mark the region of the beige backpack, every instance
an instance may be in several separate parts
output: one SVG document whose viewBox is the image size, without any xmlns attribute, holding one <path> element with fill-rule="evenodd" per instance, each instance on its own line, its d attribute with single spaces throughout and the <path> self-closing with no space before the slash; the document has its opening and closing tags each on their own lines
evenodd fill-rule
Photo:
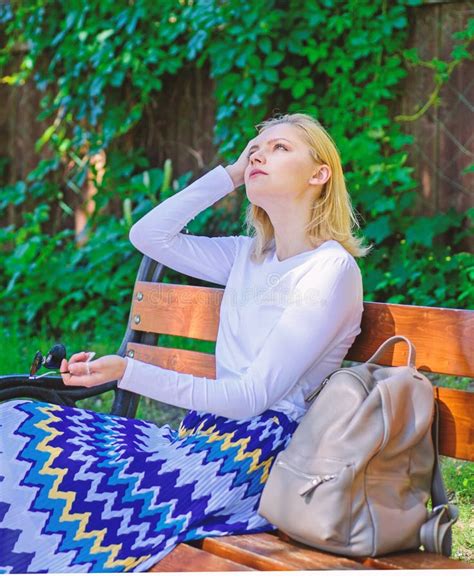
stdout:
<svg viewBox="0 0 474 578">
<path fill-rule="evenodd" d="M 264 488 L 259 505 L 259 514 L 292 538 L 305 544 L 340 555 L 374 556 L 407 549 L 417 549 L 421 545 L 428 551 L 451 555 L 451 526 L 458 517 L 458 510 L 448 503 L 438 463 L 438 410 L 431 382 L 415 368 L 415 347 L 410 340 L 402 336 L 395 336 L 386 340 L 366 363 L 333 371 L 306 399 L 311 405 L 298 426 L 286 448 L 277 455 Z M 387 347 L 403 339 L 408 345 L 408 365 L 395 367 L 380 366 L 374 362 Z M 431 494 L 433 510 L 429 513 L 426 506 Z"/>
</svg>

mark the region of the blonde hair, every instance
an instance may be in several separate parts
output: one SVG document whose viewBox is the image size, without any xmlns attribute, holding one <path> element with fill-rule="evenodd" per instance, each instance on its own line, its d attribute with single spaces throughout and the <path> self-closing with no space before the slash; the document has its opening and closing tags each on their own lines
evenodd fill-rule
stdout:
<svg viewBox="0 0 474 578">
<path fill-rule="evenodd" d="M 298 128 L 303 138 L 309 147 L 310 153 L 315 162 L 328 165 L 331 169 L 331 178 L 324 184 L 319 197 L 315 198 L 310 220 L 304 229 L 308 234 L 310 243 L 316 247 L 321 242 L 332 239 L 338 241 L 353 257 L 362 257 L 367 255 L 373 246 L 363 246 L 363 239 L 354 236 L 353 230 L 360 227 L 354 212 L 349 194 L 346 188 L 339 151 L 331 137 L 319 122 L 310 115 L 302 113 L 286 114 L 266 120 L 255 126 L 259 134 L 264 130 L 272 126 L 283 123 L 288 123 Z M 261 263 L 265 257 L 266 252 L 274 245 L 274 228 L 268 215 L 264 209 L 250 203 L 246 209 L 245 222 L 247 234 L 254 238 L 253 248 L 251 252 L 251 259 L 255 262 Z"/>
</svg>

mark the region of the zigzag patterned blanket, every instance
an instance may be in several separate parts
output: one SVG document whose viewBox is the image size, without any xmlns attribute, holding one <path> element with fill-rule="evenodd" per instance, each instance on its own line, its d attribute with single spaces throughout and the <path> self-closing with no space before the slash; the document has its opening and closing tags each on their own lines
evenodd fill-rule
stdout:
<svg viewBox="0 0 474 578">
<path fill-rule="evenodd" d="M 280 412 L 269 410 L 249 420 L 236 421 L 211 414 L 188 411 L 177 430 L 141 420 L 124 418 L 41 402 L 21 400 L 0 404 L 0 573 L 44 573 L 145 571 L 167 555 L 178 543 L 205 537 L 259 532 L 274 529 L 257 511 L 259 499 L 275 455 L 285 448 L 298 424 Z"/>
</svg>

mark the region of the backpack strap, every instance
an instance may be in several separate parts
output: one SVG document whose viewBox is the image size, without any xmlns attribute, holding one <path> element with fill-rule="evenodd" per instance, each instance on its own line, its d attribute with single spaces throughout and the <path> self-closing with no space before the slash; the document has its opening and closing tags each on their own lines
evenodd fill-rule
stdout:
<svg viewBox="0 0 474 578">
<path fill-rule="evenodd" d="M 414 345 L 409 339 L 404 336 L 400 335 L 395 335 L 385 340 L 385 342 L 381 344 L 372 356 L 368 359 L 366 363 L 375 363 L 381 355 L 384 350 L 390 346 L 400 341 L 405 341 L 408 347 L 408 365 L 416 369 L 415 358 L 416 360 L 416 350 Z"/>
<path fill-rule="evenodd" d="M 452 526 L 458 518 L 459 513 L 458 508 L 449 504 L 440 470 L 438 445 L 439 441 L 439 409 L 437 400 L 434 400 L 434 418 L 432 428 L 432 433 L 434 449 L 434 456 L 435 460 L 434 464 L 431 488 L 432 510 L 429 514 L 427 521 L 420 527 L 420 541 L 426 551 L 441 554 L 448 557 L 451 556 L 452 542 Z"/>
</svg>

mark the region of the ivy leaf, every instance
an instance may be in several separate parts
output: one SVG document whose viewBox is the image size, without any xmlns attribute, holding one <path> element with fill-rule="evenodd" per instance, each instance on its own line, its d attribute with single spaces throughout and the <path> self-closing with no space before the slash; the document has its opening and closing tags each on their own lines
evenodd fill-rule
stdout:
<svg viewBox="0 0 474 578">
<path fill-rule="evenodd" d="M 37 141 L 35 144 L 35 152 L 39 152 L 48 141 L 50 140 L 56 129 L 56 125 L 52 124 L 44 131 L 42 135 Z"/>
<path fill-rule="evenodd" d="M 406 27 L 407 23 L 407 19 L 405 15 L 400 15 L 400 16 L 393 20 L 392 22 L 392 26 L 395 28 L 402 29 Z"/>
<path fill-rule="evenodd" d="M 387 212 L 395 210 L 396 206 L 396 199 L 394 196 L 388 197 L 383 196 L 379 196 L 376 200 L 372 208 L 373 213 L 376 214 Z"/>
<path fill-rule="evenodd" d="M 279 76 L 277 70 L 270 68 L 268 69 L 264 69 L 263 71 L 263 75 L 266 80 L 271 83 L 275 83 L 278 82 Z"/>
<path fill-rule="evenodd" d="M 204 43 L 207 38 L 207 34 L 205 30 L 199 30 L 191 39 L 188 45 L 188 60 L 193 60 L 196 56 L 202 49 L 204 45 Z"/>
<path fill-rule="evenodd" d="M 418 244 L 427 247 L 431 247 L 433 244 L 433 238 L 437 235 L 441 234 L 447 231 L 451 226 L 455 226 L 459 216 L 452 211 L 446 214 L 441 214 L 430 217 L 421 216 L 417 218 L 413 225 L 409 226 L 406 230 L 406 237 L 407 243 L 411 245 Z"/>
<path fill-rule="evenodd" d="M 372 221 L 365 227 L 364 231 L 367 236 L 372 239 L 379 243 L 391 235 L 390 219 L 388 215 L 384 215 Z"/>
<path fill-rule="evenodd" d="M 284 58 L 284 54 L 279 52 L 274 52 L 270 54 L 269 54 L 265 60 L 264 65 L 266 67 L 271 67 L 276 66 L 282 62 Z"/>
<path fill-rule="evenodd" d="M 417 47 L 413 47 L 413 48 L 403 50 L 402 53 L 405 59 L 406 59 L 412 63 L 415 64 L 419 63 L 421 61 L 420 57 L 418 53 L 418 49 Z"/>
<path fill-rule="evenodd" d="M 260 40 L 260 47 L 263 53 L 270 55 L 270 54 L 272 50 L 272 45 L 271 40 L 267 37 L 265 37 Z"/>
<path fill-rule="evenodd" d="M 413 135 L 400 133 L 393 136 L 390 136 L 389 140 L 393 148 L 397 150 L 401 148 L 406 145 L 413 144 L 414 140 L 415 140 Z"/>
<path fill-rule="evenodd" d="M 456 45 L 451 52 L 451 56 L 454 60 L 467 59 L 471 59 L 472 56 L 465 46 L 461 45 Z"/>
<path fill-rule="evenodd" d="M 294 98 L 298 99 L 302 97 L 305 94 L 306 90 L 306 83 L 302 81 L 297 83 L 292 86 L 292 94 Z"/>
</svg>

